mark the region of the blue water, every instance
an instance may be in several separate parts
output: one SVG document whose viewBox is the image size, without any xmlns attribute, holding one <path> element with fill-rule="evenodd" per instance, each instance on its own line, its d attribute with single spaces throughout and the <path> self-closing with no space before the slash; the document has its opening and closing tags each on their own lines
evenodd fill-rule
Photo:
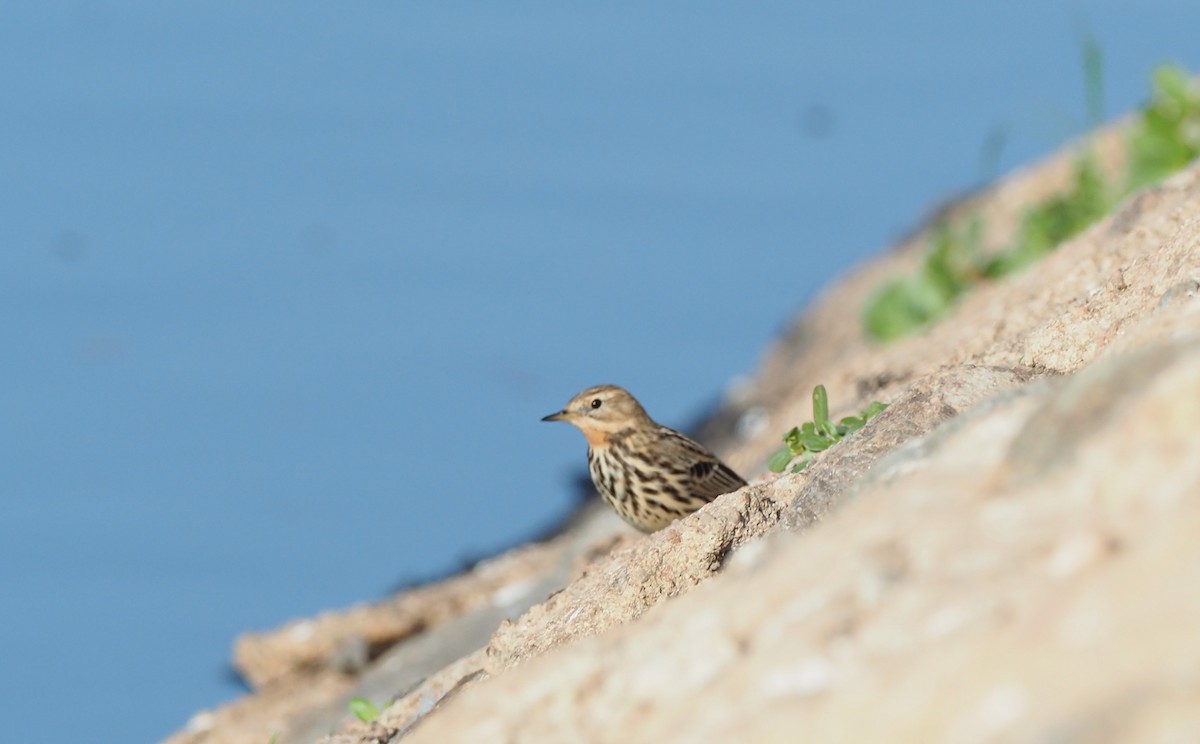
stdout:
<svg viewBox="0 0 1200 744">
<path fill-rule="evenodd" d="M 1106 51 L 1107 112 L 1116 115 L 1145 97 L 1147 70 L 1164 58 L 1200 68 L 1195 42 L 1200 6 L 1193 2 L 822 3 L 530 3 L 9 2 L 0 5 L 0 492 L 1 716 L 8 741 L 45 740 L 46 726 L 85 725 L 89 742 L 153 741 L 185 723 L 190 713 L 240 694 L 226 664 L 235 634 L 383 595 L 397 583 L 435 575 L 546 528 L 574 508 L 569 478 L 583 463 L 583 442 L 571 429 L 538 423 L 582 386 L 609 381 L 629 386 L 661 421 L 681 425 L 754 364 L 788 317 L 821 286 L 901 233 L 938 199 L 979 182 L 981 144 L 996 127 L 1008 133 L 1001 168 L 1025 163 L 1083 128 L 1079 41 L 1089 28 Z"/>
</svg>

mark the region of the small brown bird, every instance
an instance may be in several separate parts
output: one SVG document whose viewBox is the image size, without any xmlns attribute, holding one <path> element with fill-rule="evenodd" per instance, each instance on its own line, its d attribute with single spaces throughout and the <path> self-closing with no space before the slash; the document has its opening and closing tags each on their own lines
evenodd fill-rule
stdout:
<svg viewBox="0 0 1200 744">
<path fill-rule="evenodd" d="M 702 446 L 680 433 L 653 421 L 634 397 L 622 388 L 610 384 L 587 388 L 573 397 L 562 410 L 544 417 L 542 421 L 566 421 L 580 430 L 588 442 L 588 464 L 592 481 L 602 497 L 625 521 L 646 532 L 655 531 L 692 512 L 719 496 L 747 485 L 746 481 Z"/>
</svg>

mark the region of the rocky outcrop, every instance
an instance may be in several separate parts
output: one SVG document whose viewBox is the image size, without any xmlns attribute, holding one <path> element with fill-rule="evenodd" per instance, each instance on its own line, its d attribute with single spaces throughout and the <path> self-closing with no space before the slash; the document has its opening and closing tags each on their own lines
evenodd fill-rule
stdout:
<svg viewBox="0 0 1200 744">
<path fill-rule="evenodd" d="M 1194 740 L 1200 735 L 1200 519 L 1200 451 L 1192 434 L 1200 417 L 1200 341 L 1176 340 L 1105 358 L 1071 379 L 1035 383 L 997 395 L 880 463 L 848 504 L 802 535 L 780 532 L 733 556 L 720 576 L 633 622 L 544 655 L 468 689 L 415 729 L 412 742 L 479 741 L 709 742 L 802 740 L 807 741 L 1121 741 Z"/>
<path fill-rule="evenodd" d="M 310 741 L 342 718 L 349 694 L 395 700 L 373 724 L 347 723 L 327 744 L 395 741 L 793 741 L 1101 741 L 1200 740 L 1200 448 L 1200 178 L 1200 165 L 1129 199 L 1106 219 L 1017 277 L 979 287 L 947 319 L 920 336 L 879 348 L 862 338 L 858 316 L 866 295 L 887 275 L 914 265 L 920 237 L 839 282 L 801 316 L 764 361 L 759 375 L 733 398 L 706 431 L 743 473 L 759 470 L 782 432 L 809 416 L 810 390 L 820 382 L 848 412 L 875 398 L 892 405 L 799 473 L 760 480 L 654 535 L 630 535 L 604 513 L 551 541 L 519 551 L 447 583 L 311 625 L 307 636 L 291 628 L 241 643 L 242 666 L 263 687 L 255 697 L 200 718 L 173 742 Z M 1066 153 L 974 197 L 969 208 L 985 211 L 999 241 L 1025 204 L 1064 183 Z M 1107 164 L 1117 166 L 1116 131 L 1099 140 Z M 372 634 L 363 617 L 374 611 L 386 615 L 389 631 Z"/>
</svg>

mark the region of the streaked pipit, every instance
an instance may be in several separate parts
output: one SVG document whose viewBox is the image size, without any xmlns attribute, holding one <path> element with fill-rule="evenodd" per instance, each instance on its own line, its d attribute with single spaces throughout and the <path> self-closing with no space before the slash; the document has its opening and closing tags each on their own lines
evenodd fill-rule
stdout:
<svg viewBox="0 0 1200 744">
<path fill-rule="evenodd" d="M 747 485 L 742 478 L 702 446 L 680 433 L 653 421 L 633 396 L 619 386 L 603 385 L 586 389 L 573 397 L 561 411 L 544 417 L 542 421 L 566 421 L 580 430 L 588 442 L 588 465 L 592 480 L 603 499 L 627 522 L 646 532 L 655 531 L 692 512 L 721 495 Z"/>
</svg>

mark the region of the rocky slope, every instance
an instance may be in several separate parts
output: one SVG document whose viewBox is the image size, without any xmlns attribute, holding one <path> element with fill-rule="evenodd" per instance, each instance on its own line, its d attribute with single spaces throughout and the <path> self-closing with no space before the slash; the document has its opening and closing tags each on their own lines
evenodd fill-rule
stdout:
<svg viewBox="0 0 1200 744">
<path fill-rule="evenodd" d="M 703 431 L 743 473 L 758 472 L 782 432 L 808 417 L 811 387 L 823 382 L 836 406 L 855 411 L 872 398 L 892 403 L 889 409 L 798 474 L 766 477 L 652 536 L 631 535 L 600 511 L 548 542 L 522 548 L 438 585 L 240 641 L 236 662 L 258 691 L 240 702 L 198 715 L 170 742 L 309 742 L 340 726 L 326 744 L 404 741 L 696 741 L 1200 741 L 1200 396 L 1200 166 L 1125 201 L 1110 216 L 1021 275 L 980 287 L 926 334 L 878 348 L 862 338 L 858 315 L 868 292 L 897 271 L 912 271 L 927 236 L 921 234 L 843 279 L 800 316 L 752 380 Z M 1063 187 L 1069 173 L 1069 152 L 1015 175 L 956 209 L 983 210 L 994 242 L 1003 241 L 1025 204 Z M 346 700 L 353 694 L 394 701 L 373 724 L 346 722 Z M 1108 167 L 1120 167 L 1114 130 L 1098 141 Z"/>
</svg>

